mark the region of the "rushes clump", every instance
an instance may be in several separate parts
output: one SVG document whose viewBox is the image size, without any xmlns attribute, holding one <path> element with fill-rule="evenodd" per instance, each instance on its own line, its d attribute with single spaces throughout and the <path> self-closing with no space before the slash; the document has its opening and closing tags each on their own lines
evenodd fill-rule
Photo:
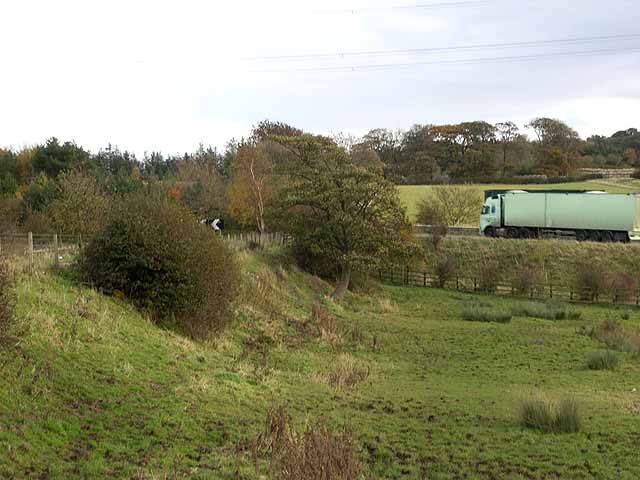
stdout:
<svg viewBox="0 0 640 480">
<path fill-rule="evenodd" d="M 564 319 L 575 320 L 581 318 L 581 313 L 572 309 L 568 305 L 557 302 L 547 302 L 543 303 L 539 302 L 526 302 L 517 306 L 512 309 L 512 314 L 518 316 L 544 319 L 551 320 L 566 320 Z"/>
<path fill-rule="evenodd" d="M 461 314 L 462 319 L 467 321 L 482 322 L 509 323 L 513 317 L 510 312 L 502 310 L 496 310 L 480 306 L 481 305 L 474 305 L 463 310 Z"/>
<path fill-rule="evenodd" d="M 575 433 L 580 431 L 582 427 L 582 423 L 579 405 L 575 399 L 571 398 L 562 400 L 557 406 L 545 399 L 539 397 L 537 398 L 527 399 L 522 401 L 518 409 L 518 415 L 519 423 L 524 427 L 549 433 Z"/>
<path fill-rule="evenodd" d="M 608 350 L 602 350 L 594 352 L 588 357 L 587 362 L 587 367 L 592 370 L 615 370 L 618 366 L 620 362 L 620 358 L 615 354 Z"/>
</svg>

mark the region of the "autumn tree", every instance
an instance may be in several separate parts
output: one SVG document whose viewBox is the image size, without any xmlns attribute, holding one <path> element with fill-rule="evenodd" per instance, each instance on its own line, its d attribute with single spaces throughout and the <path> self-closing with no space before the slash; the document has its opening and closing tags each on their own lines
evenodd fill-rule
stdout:
<svg viewBox="0 0 640 480">
<path fill-rule="evenodd" d="M 386 178 L 394 178 L 400 176 L 400 168 L 402 149 L 402 132 L 385 129 L 375 129 L 368 132 L 362 139 L 362 143 L 366 145 L 372 150 L 376 152 L 384 166 L 384 174 Z"/>
<path fill-rule="evenodd" d="M 195 154 L 186 156 L 177 162 L 176 171 L 176 187 L 180 194 L 180 201 L 199 217 L 209 217 L 221 214 L 227 210 L 226 183 L 221 171 L 222 165 L 222 156 L 213 148 L 205 148 L 201 145 Z"/>
<path fill-rule="evenodd" d="M 61 174 L 58 180 L 58 193 L 55 200 L 51 202 L 46 213 L 57 232 L 68 234 L 81 234 L 92 235 L 98 233 L 105 224 L 111 202 L 109 198 L 99 186 L 94 176 L 85 172 L 77 170 Z"/>
<path fill-rule="evenodd" d="M 495 124 L 497 141 L 498 141 L 501 158 L 502 176 L 505 177 L 509 166 L 508 161 L 509 154 L 514 148 L 515 144 L 519 137 L 519 129 L 515 123 L 508 121 Z"/>
<path fill-rule="evenodd" d="M 239 149 L 231 165 L 230 175 L 231 179 L 228 190 L 229 210 L 232 216 L 242 223 L 248 225 L 254 225 L 262 233 L 268 229 L 266 221 L 267 211 L 275 197 L 277 186 L 275 180 L 274 163 L 267 153 L 265 147 L 259 144 L 255 146 L 245 145 Z"/>
<path fill-rule="evenodd" d="M 392 254 L 403 250 L 410 228 L 395 185 L 376 172 L 353 163 L 346 151 L 338 147 L 332 140 L 325 137 L 304 135 L 296 137 L 281 138 L 280 142 L 291 154 L 289 160 L 281 166 L 290 183 L 280 192 L 280 214 L 287 218 L 287 229 L 294 237 L 297 244 L 304 245 L 308 251 L 335 263 L 338 273 L 337 284 L 332 296 L 341 297 L 349 286 L 354 269 L 371 267 Z"/>
<path fill-rule="evenodd" d="M 542 173 L 556 175 L 567 175 L 577 167 L 580 159 L 580 139 L 578 133 L 563 122 L 559 120 L 547 118 L 537 118 L 530 122 L 527 127 L 533 129 L 538 138 L 537 145 L 537 169 Z"/>
<path fill-rule="evenodd" d="M 302 135 L 302 131 L 285 123 L 266 120 L 254 126 L 251 136 L 238 150 L 230 165 L 230 183 L 228 189 L 229 210 L 233 217 L 247 225 L 253 225 L 262 233 L 268 230 L 267 221 L 273 202 L 277 196 L 277 192 L 282 186 L 285 178 L 277 174 L 276 167 L 286 162 L 290 154 L 277 139 L 292 138 Z"/>
<path fill-rule="evenodd" d="M 480 214 L 481 207 L 484 199 L 482 191 L 479 188 L 462 185 L 451 185 L 449 186 L 439 186 L 431 188 L 428 194 L 418 202 L 417 207 L 418 211 L 417 218 L 419 224 L 430 225 L 462 226 L 474 224 Z"/>
</svg>

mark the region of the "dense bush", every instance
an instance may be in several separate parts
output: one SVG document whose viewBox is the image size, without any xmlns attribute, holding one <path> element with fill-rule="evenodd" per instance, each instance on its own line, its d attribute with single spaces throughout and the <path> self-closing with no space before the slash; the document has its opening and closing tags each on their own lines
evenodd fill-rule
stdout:
<svg viewBox="0 0 640 480">
<path fill-rule="evenodd" d="M 519 405 L 518 414 L 518 418 L 521 425 L 528 428 L 539 430 L 544 432 L 563 433 L 574 433 L 580 431 L 582 427 L 581 417 L 577 401 L 573 399 L 566 399 L 562 401 L 556 406 L 542 398 L 526 399 Z"/>
<path fill-rule="evenodd" d="M 58 181 L 58 195 L 50 204 L 46 213 L 51 220 L 53 226 L 58 233 L 69 234 L 78 234 L 93 235 L 103 229 L 106 219 L 104 212 L 109 211 L 111 200 L 99 186 L 94 175 L 78 170 L 61 174 Z"/>
<path fill-rule="evenodd" d="M 535 264 L 531 264 L 515 270 L 512 275 L 511 283 L 516 293 L 520 295 L 531 295 L 535 293 L 542 293 L 544 290 L 544 273 L 541 267 Z"/>
<path fill-rule="evenodd" d="M 503 271 L 503 267 L 498 261 L 491 259 L 487 259 L 482 263 L 481 263 L 478 269 L 478 287 L 480 291 L 487 293 L 494 293 L 497 289 L 498 285 L 502 279 Z"/>
<path fill-rule="evenodd" d="M 434 267 L 435 271 L 436 279 L 436 286 L 439 288 L 445 288 L 447 283 L 455 277 L 457 269 L 456 263 L 454 259 L 448 256 L 442 255 L 438 259 Z"/>
<path fill-rule="evenodd" d="M 575 286 L 582 300 L 597 300 L 600 295 L 606 292 L 608 286 L 607 271 L 603 265 L 593 261 L 578 264 L 576 268 Z"/>
<path fill-rule="evenodd" d="M 473 225 L 477 220 L 479 213 L 479 209 L 483 202 L 483 193 L 479 188 L 470 186 L 452 185 L 448 186 L 440 186 L 430 189 L 427 195 L 418 202 L 417 207 L 417 220 L 419 224 L 430 225 L 446 225 L 450 226 L 467 225 Z"/>
<path fill-rule="evenodd" d="M 151 313 L 155 319 L 172 320 L 187 333 L 194 336 L 203 336 L 224 326 L 231 318 L 230 308 L 239 287 L 239 269 L 233 254 L 220 238 L 204 225 L 200 225 L 192 214 L 159 191 L 149 191 L 131 196 L 116 205 L 107 225 L 89 244 L 84 252 L 81 270 L 84 277 L 94 285 L 108 293 L 123 294 L 141 308 Z"/>
</svg>

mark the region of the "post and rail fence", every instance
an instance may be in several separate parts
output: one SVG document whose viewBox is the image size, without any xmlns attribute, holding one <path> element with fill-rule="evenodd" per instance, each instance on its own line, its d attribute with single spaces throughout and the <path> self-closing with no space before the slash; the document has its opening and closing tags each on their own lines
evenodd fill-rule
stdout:
<svg viewBox="0 0 640 480">
<path fill-rule="evenodd" d="M 390 266 L 385 268 L 380 268 L 374 274 L 381 283 L 399 286 L 433 288 L 439 288 L 469 293 L 484 293 L 516 297 L 533 300 L 557 300 L 572 303 L 593 303 L 640 306 L 640 288 L 635 286 L 606 289 L 578 288 L 572 285 L 559 282 L 534 283 L 523 287 L 507 281 L 496 281 L 484 280 L 480 277 L 464 276 L 457 275 L 446 279 L 441 279 L 437 276 L 424 270 L 413 270 L 407 266 Z"/>
</svg>

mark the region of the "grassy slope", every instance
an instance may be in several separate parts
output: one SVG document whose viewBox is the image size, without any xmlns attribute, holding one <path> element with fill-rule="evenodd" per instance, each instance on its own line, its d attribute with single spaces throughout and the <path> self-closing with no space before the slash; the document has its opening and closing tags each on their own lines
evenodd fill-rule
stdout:
<svg viewBox="0 0 640 480">
<path fill-rule="evenodd" d="M 108 476 L 122 478 L 236 478 L 235 444 L 260 430 L 268 405 L 286 401 L 300 423 L 327 415 L 333 424 L 351 423 L 372 472 L 379 478 L 421 478 L 421 470 L 431 478 L 450 478 L 467 473 L 473 478 L 638 478 L 637 446 L 640 439 L 640 393 L 630 393 L 640 385 L 640 362 L 626 355 L 618 372 L 595 372 L 585 369 L 586 355 L 601 346 L 574 331 L 579 326 L 621 316 L 619 311 L 584 306 L 583 320 L 557 322 L 520 318 L 506 325 L 461 322 L 458 312 L 473 299 L 507 307 L 515 300 L 473 296 L 444 291 L 385 287 L 383 294 L 391 299 L 391 307 L 365 296 L 349 296 L 342 306 L 323 300 L 348 330 L 358 326 L 365 334 L 359 343 L 334 344 L 301 336 L 284 319 L 307 318 L 311 303 L 327 286 L 290 268 L 273 267 L 281 260 L 273 254 L 263 258 L 245 254 L 244 266 L 254 294 L 267 296 L 272 300 L 245 301 L 236 327 L 213 344 L 198 344 L 152 325 L 124 302 L 74 287 L 69 281 L 51 274 L 18 284 L 18 313 L 21 324 L 30 327 L 19 354 L 0 366 L 0 478 L 96 478 Z M 517 400 L 538 390 L 553 399 L 574 394 L 584 406 L 585 432 L 574 435 L 550 435 L 524 430 L 513 420 Z M 351 391 L 337 391 L 318 379 L 346 351 L 371 368 L 371 378 Z M 266 358 L 242 345 L 266 336 L 273 341 Z M 244 479 L 257 477 L 248 456 L 240 462 Z M 633 312 L 629 325 L 637 325 L 640 314 Z M 381 348 L 373 349 L 374 335 Z"/>
<path fill-rule="evenodd" d="M 598 190 L 604 190 L 613 193 L 626 193 L 638 191 L 640 187 L 631 180 L 627 180 L 628 183 L 616 183 L 604 181 L 591 181 L 560 184 L 538 185 L 508 185 L 490 184 L 477 185 L 481 190 L 506 189 L 572 189 L 583 190 L 587 189 Z M 419 200 L 424 197 L 427 192 L 435 186 L 429 185 L 419 185 L 415 186 L 399 186 L 400 197 L 403 204 L 407 208 L 410 219 L 414 219 L 416 214 L 416 206 Z"/>
</svg>

